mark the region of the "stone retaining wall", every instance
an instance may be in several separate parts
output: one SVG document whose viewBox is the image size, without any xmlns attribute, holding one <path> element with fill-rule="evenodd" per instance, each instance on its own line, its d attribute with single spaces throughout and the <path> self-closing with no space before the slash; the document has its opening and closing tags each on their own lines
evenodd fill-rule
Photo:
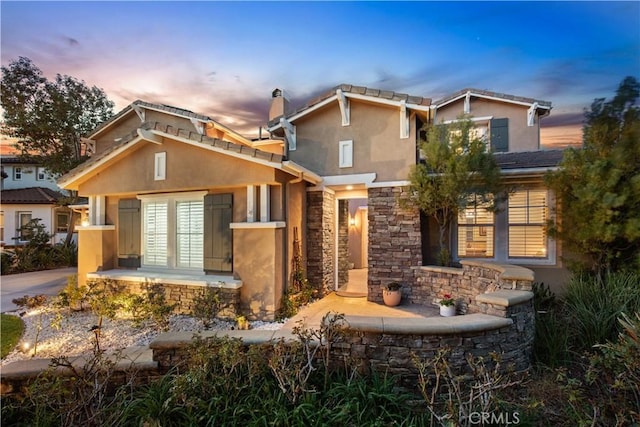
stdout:
<svg viewBox="0 0 640 427">
<path fill-rule="evenodd" d="M 132 294 L 140 295 L 156 289 L 164 292 L 167 304 L 171 305 L 177 304 L 174 313 L 179 314 L 192 314 L 196 298 L 203 295 L 207 288 L 212 289 L 219 293 L 220 301 L 220 310 L 217 318 L 234 320 L 241 313 L 240 304 L 240 288 L 229 288 L 222 285 L 218 286 L 213 285 L 209 286 L 198 284 L 190 285 L 186 284 L 160 283 L 149 283 L 118 280 L 102 279 L 89 279 L 88 284 L 103 282 L 117 292 L 124 292 Z"/>
<path fill-rule="evenodd" d="M 483 313 L 492 314 L 504 317 L 503 310 L 489 307 L 475 299 L 478 295 L 506 289 L 511 290 L 531 291 L 534 276 L 532 271 L 522 267 L 485 262 L 467 261 L 461 261 L 462 268 L 456 268 L 432 266 L 425 266 L 414 268 L 415 276 L 414 286 L 405 290 L 407 302 L 424 305 L 436 304 L 446 294 L 451 295 L 456 301 L 457 312 L 461 314 L 472 313 Z"/>
</svg>

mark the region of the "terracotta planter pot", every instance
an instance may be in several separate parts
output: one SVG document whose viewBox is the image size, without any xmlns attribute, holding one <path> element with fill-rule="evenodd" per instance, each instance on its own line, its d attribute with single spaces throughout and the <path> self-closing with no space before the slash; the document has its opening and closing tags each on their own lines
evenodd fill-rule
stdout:
<svg viewBox="0 0 640 427">
<path fill-rule="evenodd" d="M 447 306 L 442 306 L 441 304 L 440 309 L 440 315 L 446 317 L 456 316 L 456 309 L 455 305 Z"/>
<path fill-rule="evenodd" d="M 385 305 L 390 306 L 396 306 L 400 304 L 401 298 L 402 297 L 401 290 L 389 290 L 383 289 L 383 298 Z"/>
</svg>

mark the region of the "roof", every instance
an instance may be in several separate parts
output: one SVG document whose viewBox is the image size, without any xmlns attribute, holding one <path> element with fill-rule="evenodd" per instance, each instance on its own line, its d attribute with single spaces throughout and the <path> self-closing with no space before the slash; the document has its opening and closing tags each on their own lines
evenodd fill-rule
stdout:
<svg viewBox="0 0 640 427">
<path fill-rule="evenodd" d="M 514 152 L 494 153 L 494 157 L 501 170 L 525 169 L 548 168 L 553 168 L 559 165 L 563 157 L 564 150 L 538 150 L 536 151 Z"/>
<path fill-rule="evenodd" d="M 101 131 L 110 126 L 126 115 L 137 107 L 147 108 L 159 111 L 166 112 L 170 114 L 200 121 L 214 124 L 216 128 L 219 128 L 241 140 L 245 140 L 250 144 L 250 140 L 231 129 L 223 125 L 211 118 L 207 116 L 193 112 L 189 110 L 168 105 L 151 103 L 141 100 L 137 100 L 132 103 L 117 113 L 108 120 L 102 123 L 87 135 L 90 138 L 100 133 Z"/>
<path fill-rule="evenodd" d="M 29 188 L 2 190 L 0 197 L 3 204 L 56 204 L 58 200 L 66 196 L 59 192 L 43 187 L 31 187 Z"/>
<path fill-rule="evenodd" d="M 434 105 L 438 108 L 465 96 L 469 93 L 473 96 L 479 97 L 492 98 L 505 101 L 506 102 L 511 102 L 530 105 L 537 103 L 538 104 L 538 108 L 551 109 L 551 102 L 530 98 L 483 90 L 471 88 L 466 88 L 453 93 L 435 102 Z"/>
<path fill-rule="evenodd" d="M 271 153 L 243 145 L 206 136 L 193 131 L 154 121 L 143 122 L 140 127 L 121 138 L 118 142 L 99 154 L 92 157 L 58 179 L 58 184 L 64 187 L 124 151 L 130 146 L 144 140 L 152 140 L 164 137 L 181 140 L 208 149 L 244 159 L 253 162 L 265 164 L 272 167 L 293 171 L 304 172 L 291 162 L 286 162 L 282 155 Z M 306 179 L 310 179 L 314 182 L 322 179 L 309 171 L 304 171 Z"/>
<path fill-rule="evenodd" d="M 5 164 L 30 164 L 36 165 L 34 164 L 38 163 L 31 159 L 23 157 L 15 156 L 0 156 L 0 163 Z"/>
<path fill-rule="evenodd" d="M 305 111 L 314 109 L 315 106 L 336 96 L 336 91 L 341 90 L 345 95 L 353 97 L 366 98 L 374 102 L 377 100 L 381 102 L 387 101 L 399 103 L 403 101 L 408 105 L 429 107 L 431 104 L 431 99 L 429 98 L 402 93 L 347 84 L 341 84 L 334 87 L 317 97 L 309 101 L 303 106 L 296 109 L 292 112 L 286 114 L 286 117 L 290 117 L 302 115 Z M 279 117 L 267 123 L 270 127 L 278 124 Z"/>
</svg>

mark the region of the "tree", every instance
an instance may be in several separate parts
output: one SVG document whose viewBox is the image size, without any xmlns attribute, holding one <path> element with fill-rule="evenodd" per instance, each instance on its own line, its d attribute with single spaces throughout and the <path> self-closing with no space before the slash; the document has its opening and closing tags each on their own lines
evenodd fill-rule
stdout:
<svg viewBox="0 0 640 427">
<path fill-rule="evenodd" d="M 640 92 L 640 85 L 634 77 L 626 77 L 619 86 L 613 99 L 606 103 L 604 98 L 595 99 L 589 111 L 585 111 L 585 125 L 583 131 L 583 148 L 566 150 L 558 170 L 546 176 L 546 182 L 555 192 L 562 204 L 561 223 L 549 223 L 549 231 L 552 236 L 559 238 L 572 255 L 572 268 L 594 272 L 602 277 L 606 271 L 614 271 L 625 267 L 640 268 L 640 111 L 637 102 Z"/>
<path fill-rule="evenodd" d="M 55 177 L 62 175 L 85 160 L 86 156 L 81 137 L 112 116 L 114 103 L 108 99 L 102 89 L 95 87 L 88 87 L 84 82 L 69 76 L 57 74 L 54 81 L 49 81 L 29 58 L 21 57 L 16 61 L 12 62 L 6 67 L 1 67 L 2 79 L 0 83 L 0 104 L 4 111 L 4 119 L 3 132 L 18 139 L 16 146 L 21 156 L 42 166 Z M 70 226 L 67 240 L 69 241 L 74 229 Z M 77 196 L 72 193 L 69 203 L 75 202 Z"/>
<path fill-rule="evenodd" d="M 82 148 L 81 137 L 112 116 L 114 105 L 100 88 L 87 86 L 84 82 L 65 75 L 57 75 L 54 81 L 47 80 L 29 58 L 21 57 L 2 69 L 2 78 L 0 88 L 1 98 L 0 102 L 4 111 L 4 132 L 19 139 L 15 146 L 22 155 L 36 161 L 55 176 L 65 173 L 83 161 L 85 154 Z"/>
<path fill-rule="evenodd" d="M 420 142 L 420 147 L 425 159 L 414 166 L 409 174 L 410 188 L 408 194 L 408 201 L 419 208 L 422 212 L 436 221 L 439 229 L 439 245 L 440 251 L 438 258 L 442 264 L 447 265 L 450 261 L 450 251 L 447 238 L 450 228 L 459 212 L 469 207 L 478 206 L 493 210 L 498 201 L 504 198 L 504 191 L 501 181 L 500 170 L 492 154 L 488 151 L 486 142 L 477 136 L 472 122 L 469 117 L 463 116 L 453 123 L 430 126 L 427 130 L 427 139 Z"/>
</svg>

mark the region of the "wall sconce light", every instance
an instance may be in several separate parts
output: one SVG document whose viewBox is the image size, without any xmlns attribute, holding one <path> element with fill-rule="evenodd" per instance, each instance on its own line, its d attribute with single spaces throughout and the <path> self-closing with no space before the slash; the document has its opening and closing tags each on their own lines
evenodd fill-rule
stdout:
<svg viewBox="0 0 640 427">
<path fill-rule="evenodd" d="M 355 227 L 356 225 L 356 221 L 355 217 L 350 217 L 349 221 L 349 225 L 352 227 Z"/>
</svg>

